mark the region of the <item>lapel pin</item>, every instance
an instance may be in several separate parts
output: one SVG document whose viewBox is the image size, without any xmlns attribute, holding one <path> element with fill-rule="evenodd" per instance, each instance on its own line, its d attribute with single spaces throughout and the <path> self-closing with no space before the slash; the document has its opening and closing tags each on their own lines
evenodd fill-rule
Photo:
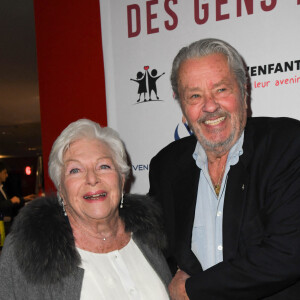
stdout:
<svg viewBox="0 0 300 300">
<path fill-rule="evenodd" d="M 243 191 L 245 187 L 243 183 L 242 188 Z"/>
</svg>

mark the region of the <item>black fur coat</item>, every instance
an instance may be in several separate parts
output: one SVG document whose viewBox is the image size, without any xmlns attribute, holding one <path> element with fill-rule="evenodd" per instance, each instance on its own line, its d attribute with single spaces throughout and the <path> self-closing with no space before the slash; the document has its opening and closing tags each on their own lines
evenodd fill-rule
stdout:
<svg viewBox="0 0 300 300">
<path fill-rule="evenodd" d="M 7 238 L 7 245 L 5 244 L 2 255 L 8 259 L 14 260 L 18 273 L 22 274 L 28 283 L 35 285 L 48 286 L 54 285 L 61 281 L 75 272 L 80 264 L 80 256 L 76 249 L 71 227 L 69 223 L 68 218 L 64 216 L 62 208 L 59 204 L 56 197 L 52 196 L 37 199 L 28 204 L 21 210 L 14 223 L 11 232 Z M 161 254 L 161 250 L 166 246 L 166 240 L 162 230 L 161 212 L 156 202 L 146 196 L 134 195 L 124 195 L 124 201 L 123 208 L 119 209 L 119 213 L 125 224 L 126 231 L 133 233 L 133 238 L 163 282 L 167 285 L 171 278 L 168 268 Z M 1 261 L 0 270 L 2 272 L 1 265 L 8 265 L 8 262 Z M 9 253 L 4 254 L 6 246 L 9 248 Z M 148 254 L 156 256 L 149 259 Z M 150 260 L 154 260 L 153 264 Z"/>
</svg>

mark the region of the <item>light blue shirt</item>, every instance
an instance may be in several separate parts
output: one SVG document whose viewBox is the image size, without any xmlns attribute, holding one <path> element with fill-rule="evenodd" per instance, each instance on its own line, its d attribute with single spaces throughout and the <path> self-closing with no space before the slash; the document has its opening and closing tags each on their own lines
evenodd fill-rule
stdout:
<svg viewBox="0 0 300 300">
<path fill-rule="evenodd" d="M 237 164 L 239 160 L 239 156 L 243 154 L 243 150 L 242 147 L 244 139 L 244 133 L 242 133 L 241 137 L 231 149 L 228 156 L 220 190 L 219 197 L 215 193 L 208 169 L 207 155 L 199 142 L 197 143 L 193 157 L 201 171 L 198 186 L 198 190 L 193 229 L 192 236 L 192 243 L 191 247 L 193 252 L 201 263 L 203 270 L 205 270 L 213 266 L 218 263 L 223 261 L 223 243 L 222 234 L 223 212 L 224 201 L 228 174 L 231 166 Z"/>
</svg>

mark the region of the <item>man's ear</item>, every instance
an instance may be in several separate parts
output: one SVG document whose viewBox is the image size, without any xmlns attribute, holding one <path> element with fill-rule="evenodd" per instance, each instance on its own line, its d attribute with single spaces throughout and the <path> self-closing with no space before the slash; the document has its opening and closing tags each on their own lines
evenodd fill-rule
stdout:
<svg viewBox="0 0 300 300">
<path fill-rule="evenodd" d="M 245 106 L 245 108 L 248 109 L 248 105 L 247 100 L 248 99 L 247 90 L 248 86 L 247 88 L 247 84 L 245 84 L 244 89 L 245 87 L 245 91 L 244 100 L 243 99 Z"/>
</svg>

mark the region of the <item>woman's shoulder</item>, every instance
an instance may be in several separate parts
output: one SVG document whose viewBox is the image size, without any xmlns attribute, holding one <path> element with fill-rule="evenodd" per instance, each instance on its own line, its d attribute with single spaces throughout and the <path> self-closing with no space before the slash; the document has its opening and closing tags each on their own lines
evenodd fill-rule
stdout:
<svg viewBox="0 0 300 300">
<path fill-rule="evenodd" d="M 33 200 L 21 209 L 14 221 L 12 226 L 11 231 L 13 237 L 17 237 L 22 240 L 23 238 L 29 239 L 38 240 L 42 239 L 45 235 L 45 233 L 49 234 L 56 230 L 60 226 L 64 225 L 65 221 L 63 217 L 63 213 L 57 199 L 54 195 L 49 195 L 51 196 L 36 198 L 38 199 Z"/>
<path fill-rule="evenodd" d="M 129 232 L 133 232 L 135 238 L 146 244 L 152 248 L 157 248 L 162 250 L 166 248 L 166 238 L 164 234 L 163 227 L 162 211 L 159 203 L 153 198 L 147 195 L 133 194 L 125 194 L 124 199 L 123 208 L 120 208 L 120 216 L 125 224 L 125 230 Z"/>
<path fill-rule="evenodd" d="M 50 196 L 36 199 L 32 201 L 21 210 L 13 223 L 11 231 L 9 235 L 10 239 L 11 249 L 14 256 L 20 269 L 26 276 L 29 281 L 45 283 L 59 281 L 60 277 L 68 276 L 80 262 L 80 258 L 76 250 L 72 230 L 67 220 L 64 216 L 62 209 L 55 196 Z"/>
</svg>

